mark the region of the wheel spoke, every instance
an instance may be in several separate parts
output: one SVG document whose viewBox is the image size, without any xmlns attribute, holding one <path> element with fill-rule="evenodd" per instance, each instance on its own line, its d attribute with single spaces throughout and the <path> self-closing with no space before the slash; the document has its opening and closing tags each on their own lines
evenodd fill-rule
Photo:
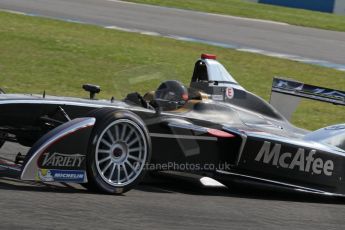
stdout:
<svg viewBox="0 0 345 230">
<path fill-rule="evenodd" d="M 104 158 L 100 160 L 99 159 L 99 164 L 100 164 L 110 159 L 112 157 L 109 156 Z"/>
<path fill-rule="evenodd" d="M 136 147 L 138 148 L 131 148 L 129 149 L 129 153 L 136 152 L 141 150 L 141 147 Z"/>
<path fill-rule="evenodd" d="M 136 173 L 136 170 L 134 166 L 127 160 L 125 163 L 126 164 Z"/>
<path fill-rule="evenodd" d="M 139 141 L 139 138 L 137 137 L 129 143 L 128 144 L 129 147 L 133 145 L 135 143 Z"/>
<path fill-rule="evenodd" d="M 128 155 L 128 158 L 138 161 L 139 161 L 141 160 L 137 157 L 130 155 Z"/>
<path fill-rule="evenodd" d="M 109 129 L 107 132 L 107 134 L 111 141 L 111 144 L 114 144 L 115 142 L 115 141 L 111 132 L 110 131 Z"/>
<path fill-rule="evenodd" d="M 125 134 L 127 129 L 127 125 L 125 124 L 123 124 L 123 126 L 121 134 L 121 138 L 119 139 L 124 140 Z"/>
<path fill-rule="evenodd" d="M 116 167 L 116 164 L 113 164 L 113 165 L 109 179 L 111 181 Z"/>
<path fill-rule="evenodd" d="M 103 175 L 104 175 L 108 168 L 111 166 L 112 162 L 111 160 L 108 165 L 102 170 Z"/>
<path fill-rule="evenodd" d="M 142 149 L 142 143 L 143 142 L 139 141 L 139 146 L 140 150 Z M 141 160 L 142 158 L 142 151 L 140 151 L 139 152 L 139 156 L 138 156 Z"/>
<path fill-rule="evenodd" d="M 112 147 L 112 145 L 104 139 L 102 139 L 101 142 L 110 148 Z"/>
<path fill-rule="evenodd" d="M 131 129 L 129 133 L 125 139 L 124 142 L 128 142 L 128 141 L 132 135 L 134 131 L 134 129 Z"/>
<path fill-rule="evenodd" d="M 119 138 L 119 130 L 118 125 L 115 125 L 114 128 L 115 128 L 115 132 L 116 140 L 120 139 Z"/>
<path fill-rule="evenodd" d="M 100 149 L 99 148 L 98 153 L 105 153 L 110 154 L 110 150 Z"/>
<path fill-rule="evenodd" d="M 122 166 L 124 170 L 125 174 L 126 180 L 128 180 L 128 173 L 125 165 L 123 162 Z"/>
<path fill-rule="evenodd" d="M 117 165 L 117 182 L 120 183 L 121 183 L 120 178 L 121 171 L 120 170 L 120 165 Z"/>
</svg>

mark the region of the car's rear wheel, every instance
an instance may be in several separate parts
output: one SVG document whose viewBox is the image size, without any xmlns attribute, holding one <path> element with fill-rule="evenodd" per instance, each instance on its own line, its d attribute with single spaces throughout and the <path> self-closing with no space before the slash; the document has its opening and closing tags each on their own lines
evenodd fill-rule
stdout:
<svg viewBox="0 0 345 230">
<path fill-rule="evenodd" d="M 85 187 L 107 193 L 118 194 L 128 191 L 143 178 L 145 171 L 145 165 L 150 162 L 151 152 L 151 142 L 147 130 L 143 121 L 138 116 L 131 112 L 127 111 L 117 111 L 113 109 L 109 109 L 105 108 L 96 110 L 87 116 L 96 117 L 96 123 L 90 139 L 87 158 L 87 166 L 88 182 Z"/>
</svg>

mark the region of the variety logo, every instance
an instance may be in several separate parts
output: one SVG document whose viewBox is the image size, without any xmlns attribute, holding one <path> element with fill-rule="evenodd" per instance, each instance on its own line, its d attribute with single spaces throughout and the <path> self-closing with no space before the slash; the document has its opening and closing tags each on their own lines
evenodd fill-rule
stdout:
<svg viewBox="0 0 345 230">
<path fill-rule="evenodd" d="M 56 153 L 44 153 L 44 158 L 42 162 L 42 167 L 76 167 L 80 168 L 82 164 L 85 159 L 85 155 L 77 154 L 64 154 L 58 153 L 54 152 Z"/>
<path fill-rule="evenodd" d="M 269 164 L 282 167 L 283 168 L 295 169 L 296 167 L 299 171 L 306 172 L 311 172 L 315 174 L 323 174 L 327 176 L 332 176 L 334 168 L 334 163 L 331 159 L 324 162 L 322 158 L 313 158 L 317 150 L 312 150 L 307 153 L 303 148 L 299 148 L 295 154 L 287 152 L 281 152 L 281 144 L 274 144 L 273 148 L 271 148 L 271 143 L 266 141 L 265 141 L 259 152 L 254 160 L 259 162 L 261 161 L 266 164 Z"/>
<path fill-rule="evenodd" d="M 52 181 L 61 182 L 68 182 L 81 183 L 86 182 L 85 172 L 81 170 L 65 170 L 47 169 L 39 169 L 38 174 L 38 176 L 41 181 L 48 182 L 54 182 Z"/>
</svg>

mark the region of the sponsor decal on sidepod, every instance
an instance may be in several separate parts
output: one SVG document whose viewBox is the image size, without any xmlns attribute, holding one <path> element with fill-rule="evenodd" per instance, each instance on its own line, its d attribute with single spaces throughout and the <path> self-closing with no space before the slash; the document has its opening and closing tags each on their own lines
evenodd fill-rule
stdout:
<svg viewBox="0 0 345 230">
<path fill-rule="evenodd" d="M 303 148 L 298 148 L 297 152 L 294 154 L 287 152 L 281 152 L 281 144 L 274 144 L 273 148 L 271 148 L 271 142 L 265 141 L 255 159 L 255 161 L 262 162 L 266 164 L 270 164 L 275 166 L 279 166 L 283 168 L 295 169 L 296 167 L 300 171 L 315 174 L 323 174 L 327 176 L 332 176 L 334 168 L 334 162 L 331 160 L 327 160 L 325 161 L 321 158 L 313 158 L 317 150 L 310 150 L 308 154 Z"/>
<path fill-rule="evenodd" d="M 51 182 L 55 181 L 60 182 L 69 182 L 80 183 L 85 182 L 85 172 L 81 170 L 65 170 L 47 169 L 39 169 L 38 174 L 38 178 L 42 181 L 47 182 Z"/>
<path fill-rule="evenodd" d="M 77 154 L 65 154 L 54 152 L 56 153 L 48 153 L 48 152 L 43 154 L 44 158 L 42 162 L 42 166 L 45 167 L 76 167 L 80 168 L 82 164 L 82 163 L 85 159 L 85 155 Z"/>
</svg>

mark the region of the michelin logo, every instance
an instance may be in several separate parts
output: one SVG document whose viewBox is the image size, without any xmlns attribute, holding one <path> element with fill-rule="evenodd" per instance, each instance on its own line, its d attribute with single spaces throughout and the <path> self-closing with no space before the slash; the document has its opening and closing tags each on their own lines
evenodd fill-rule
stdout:
<svg viewBox="0 0 345 230">
<path fill-rule="evenodd" d="M 331 159 L 324 162 L 324 160 L 320 158 L 313 158 L 317 150 L 312 150 L 307 153 L 304 148 L 299 148 L 295 154 L 287 152 L 281 153 L 281 144 L 274 144 L 273 148 L 271 148 L 271 142 L 265 141 L 254 161 L 262 162 L 266 164 L 270 164 L 275 166 L 279 166 L 283 168 L 295 169 L 296 167 L 299 171 L 306 172 L 316 174 L 323 174 L 327 176 L 332 176 L 334 168 L 334 163 Z"/>
<path fill-rule="evenodd" d="M 85 172 L 81 170 L 66 170 L 46 169 L 39 169 L 38 174 L 38 176 L 41 181 L 48 182 L 54 182 L 52 181 L 59 182 L 68 182 L 81 183 L 86 182 L 86 179 Z"/>
</svg>

